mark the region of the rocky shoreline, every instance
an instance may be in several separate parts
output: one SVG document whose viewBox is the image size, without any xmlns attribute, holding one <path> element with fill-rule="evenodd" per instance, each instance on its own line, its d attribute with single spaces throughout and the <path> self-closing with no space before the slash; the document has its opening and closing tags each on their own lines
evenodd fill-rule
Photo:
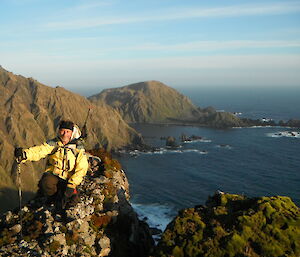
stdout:
<svg viewBox="0 0 300 257">
<path fill-rule="evenodd" d="M 242 122 L 243 123 L 236 126 L 232 125 L 228 126 L 229 125 L 220 126 L 214 126 L 214 124 L 210 124 L 200 123 L 197 121 L 183 121 L 185 120 L 179 121 L 179 120 L 175 122 L 154 122 L 140 123 L 142 122 L 136 123 L 129 123 L 130 126 L 133 126 L 137 124 L 153 125 L 160 126 L 181 126 L 202 127 L 220 129 L 229 129 L 237 127 L 247 128 L 248 127 L 273 127 L 294 128 L 300 128 L 300 120 L 298 119 L 291 119 L 287 121 L 283 121 L 281 120 L 277 122 L 273 121 L 275 120 L 270 119 L 270 121 L 264 121 L 260 119 L 239 118 Z"/>
</svg>

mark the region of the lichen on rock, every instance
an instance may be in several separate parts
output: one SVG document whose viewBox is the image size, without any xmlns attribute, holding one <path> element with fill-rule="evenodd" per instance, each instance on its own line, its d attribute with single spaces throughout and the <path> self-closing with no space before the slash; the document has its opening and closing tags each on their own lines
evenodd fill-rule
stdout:
<svg viewBox="0 0 300 257">
<path fill-rule="evenodd" d="M 129 202 L 129 185 L 126 176 L 119 163 L 103 150 L 93 151 L 93 155 L 89 154 L 90 169 L 82 184 L 78 188 L 80 192 L 80 201 L 77 205 L 62 212 L 58 212 L 53 204 L 47 205 L 43 198 L 37 198 L 24 205 L 21 210 L 17 209 L 4 213 L 0 219 L 0 256 L 118 256 L 121 251 L 123 256 L 148 256 L 153 243 L 148 225 L 139 219 Z"/>
<path fill-rule="evenodd" d="M 196 206 L 192 208 L 181 210 L 178 215 L 167 227 L 162 236 L 157 248 L 156 256 L 172 256 L 176 257 L 185 256 L 201 256 L 220 257 L 226 256 L 230 257 L 239 256 L 251 257 L 266 256 L 266 257 L 287 256 L 295 257 L 300 256 L 300 209 L 293 203 L 289 197 L 280 196 L 249 198 L 239 195 L 227 194 L 220 192 L 209 198 L 205 206 Z"/>
</svg>

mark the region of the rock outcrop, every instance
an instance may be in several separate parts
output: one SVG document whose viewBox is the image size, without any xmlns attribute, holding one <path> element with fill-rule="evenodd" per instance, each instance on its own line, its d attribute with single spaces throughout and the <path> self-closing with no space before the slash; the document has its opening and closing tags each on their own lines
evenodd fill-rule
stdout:
<svg viewBox="0 0 300 257">
<path fill-rule="evenodd" d="M 0 220 L 0 256 L 106 256 L 139 257 L 148 256 L 153 245 L 153 241 L 148 225 L 144 222 L 139 220 L 129 201 L 129 185 L 125 174 L 117 160 L 113 160 L 103 151 L 94 151 L 92 153 L 101 157 L 90 156 L 90 169 L 79 189 L 81 193 L 80 202 L 75 206 L 63 212 L 55 208 L 54 204 L 46 205 L 44 198 L 37 198 L 22 207 L 21 211 L 18 209 L 4 213 Z"/>
<path fill-rule="evenodd" d="M 166 147 L 175 148 L 179 147 L 180 146 L 176 143 L 176 139 L 174 137 L 170 136 L 168 136 L 166 140 Z"/>
<path fill-rule="evenodd" d="M 279 121 L 279 125 L 282 126 L 295 127 L 300 128 L 300 120 L 298 119 L 291 119 L 286 122 L 282 121 Z"/>
<path fill-rule="evenodd" d="M 212 112 L 212 113 L 205 115 L 204 115 L 198 119 L 198 123 L 200 124 L 204 124 L 209 127 L 217 128 L 222 129 L 226 128 L 239 127 L 243 127 L 247 125 L 244 121 L 232 114 L 227 112 Z"/>
<path fill-rule="evenodd" d="M 61 87 L 52 88 L 44 85 L 31 78 L 26 78 L 12 73 L 5 70 L 0 66 L 0 118 L 1 120 L 0 127 L 0 202 L 1 200 L 0 212 L 8 207 L 12 208 L 16 203 L 14 191 L 15 187 L 11 174 L 14 160 L 13 153 L 16 146 L 27 148 L 34 145 L 38 145 L 55 136 L 58 123 L 62 119 L 71 119 L 80 126 L 83 126 L 89 108 L 92 108 L 90 116 L 87 123 L 88 131 L 88 136 L 86 144 L 86 148 L 91 149 L 95 147 L 105 147 L 108 149 L 113 149 L 134 144 L 142 144 L 141 136 L 124 121 L 117 111 L 104 104 L 97 106 L 92 105 L 86 98 L 71 92 Z M 22 173 L 22 181 L 26 197 L 36 190 L 35 186 L 45 165 L 44 160 L 37 163 L 30 163 L 26 164 L 26 171 Z"/>
<path fill-rule="evenodd" d="M 254 257 L 264 256 L 269 257 L 275 257 L 284 256 L 295 257 L 300 256 L 300 209 L 293 203 L 289 197 L 267 197 L 249 198 L 239 195 L 227 194 L 220 192 L 209 198 L 205 206 L 198 206 L 180 211 L 178 215 L 166 228 L 158 245 L 156 256 L 192 257 L 197 256 L 218 257 L 222 257 L 226 256 L 231 257 L 237 256 Z"/>
</svg>

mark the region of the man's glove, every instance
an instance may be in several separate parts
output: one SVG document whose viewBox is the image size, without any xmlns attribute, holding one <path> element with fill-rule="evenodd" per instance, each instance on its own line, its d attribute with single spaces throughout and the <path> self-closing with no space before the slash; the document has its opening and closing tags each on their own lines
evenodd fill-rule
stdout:
<svg viewBox="0 0 300 257">
<path fill-rule="evenodd" d="M 27 159 L 26 152 L 22 149 L 24 148 L 15 148 L 14 155 L 18 163 L 19 161 L 19 164 L 22 160 L 26 160 Z"/>
<path fill-rule="evenodd" d="M 74 188 L 66 187 L 65 194 L 64 192 L 64 197 L 67 199 L 72 198 L 75 194 L 76 196 L 77 192 L 76 188 Z"/>
<path fill-rule="evenodd" d="M 78 193 L 76 189 L 77 188 L 74 188 L 66 187 L 62 200 L 62 209 L 69 208 L 67 207 L 75 206 L 75 205 L 78 201 Z"/>
</svg>

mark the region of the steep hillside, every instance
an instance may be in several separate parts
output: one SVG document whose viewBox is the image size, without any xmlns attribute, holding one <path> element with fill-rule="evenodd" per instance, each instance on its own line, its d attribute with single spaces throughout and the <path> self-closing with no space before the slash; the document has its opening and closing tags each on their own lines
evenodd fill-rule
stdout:
<svg viewBox="0 0 300 257">
<path fill-rule="evenodd" d="M 141 144 L 141 137 L 130 127 L 127 124 L 118 113 L 110 107 L 104 104 L 94 106 L 85 98 L 79 95 L 73 93 L 61 87 L 52 88 L 44 85 L 31 78 L 27 78 L 15 75 L 5 70 L 0 65 L 0 117 L 1 121 L 0 126 L 0 200 L 11 202 L 11 194 L 14 183 L 11 175 L 13 162 L 13 152 L 15 146 L 26 147 L 40 144 L 47 139 L 53 138 L 56 134 L 56 127 L 61 119 L 70 119 L 82 127 L 89 108 L 93 107 L 88 122 L 89 135 L 86 144 L 86 148 L 91 148 L 103 146 L 108 149 L 117 148 L 134 143 Z M 30 192 L 34 191 L 39 176 L 44 166 L 44 162 L 39 162 L 38 164 L 28 163 L 22 174 L 23 190 Z"/>
<path fill-rule="evenodd" d="M 118 88 L 107 89 L 98 94 L 88 98 L 90 101 L 98 105 L 105 103 L 119 111 L 122 116 L 127 122 L 138 123 L 152 123 L 169 122 L 174 119 L 179 120 L 193 120 L 199 113 L 197 107 L 193 105 L 189 98 L 181 94 L 174 89 L 163 84 L 163 83 L 156 81 L 148 81 L 134 84 Z"/>
</svg>

